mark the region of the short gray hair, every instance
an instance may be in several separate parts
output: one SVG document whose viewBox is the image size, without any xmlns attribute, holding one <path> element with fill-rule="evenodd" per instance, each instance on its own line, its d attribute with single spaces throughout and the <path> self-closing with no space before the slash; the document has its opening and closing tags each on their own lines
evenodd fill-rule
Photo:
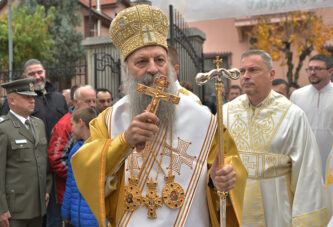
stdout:
<svg viewBox="0 0 333 227">
<path fill-rule="evenodd" d="M 29 66 L 34 65 L 42 65 L 42 64 L 39 60 L 35 59 L 30 59 L 26 61 L 24 65 L 24 69 L 23 67 L 24 72 L 26 72 L 26 68 Z"/>
<path fill-rule="evenodd" d="M 90 85 L 84 85 L 86 86 L 82 86 L 76 89 L 75 93 L 74 91 L 74 97 L 72 98 L 77 99 L 81 99 L 81 90 L 84 89 L 89 89 L 96 90 Z"/>
<path fill-rule="evenodd" d="M 242 60 L 246 57 L 253 55 L 260 55 L 262 58 L 264 62 L 267 66 L 269 69 L 270 71 L 273 68 L 272 57 L 266 52 L 262 50 L 258 49 L 252 49 L 254 50 L 249 50 L 242 54 L 241 59 Z"/>
<path fill-rule="evenodd" d="M 62 93 L 66 93 L 65 92 L 69 94 L 70 94 L 70 89 L 64 89 L 63 88 Z"/>
</svg>

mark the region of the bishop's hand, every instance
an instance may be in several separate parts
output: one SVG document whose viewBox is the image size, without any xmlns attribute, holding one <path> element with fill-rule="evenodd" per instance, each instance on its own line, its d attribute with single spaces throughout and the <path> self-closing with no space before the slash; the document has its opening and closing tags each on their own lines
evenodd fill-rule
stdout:
<svg viewBox="0 0 333 227">
<path fill-rule="evenodd" d="M 154 136 L 159 130 L 158 126 L 156 125 L 159 120 L 157 116 L 154 114 L 149 112 L 145 112 L 135 116 L 127 130 L 125 131 L 124 135 L 125 139 L 130 146 L 134 147 L 140 144 L 143 144 L 152 140 Z"/>
<path fill-rule="evenodd" d="M 217 152 L 217 154 L 211 169 L 210 176 L 213 182 L 214 186 L 217 190 L 218 191 L 223 192 L 227 192 L 234 188 L 236 180 L 236 174 L 231 165 L 224 165 L 221 169 L 219 166 L 219 156 Z"/>
</svg>

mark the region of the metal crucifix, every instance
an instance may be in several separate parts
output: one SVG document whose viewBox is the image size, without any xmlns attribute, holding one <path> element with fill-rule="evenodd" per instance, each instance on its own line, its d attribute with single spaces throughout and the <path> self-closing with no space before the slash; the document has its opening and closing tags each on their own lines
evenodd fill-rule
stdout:
<svg viewBox="0 0 333 227">
<path fill-rule="evenodd" d="M 169 87 L 169 83 L 166 76 L 162 75 L 160 77 L 156 78 L 155 78 L 153 83 L 156 87 L 157 88 L 152 88 L 139 83 L 137 86 L 137 91 L 153 97 L 152 100 L 151 105 L 148 111 L 152 113 L 156 114 L 157 110 L 160 100 L 163 100 L 174 104 L 178 104 L 180 100 L 180 97 L 164 92 L 164 88 L 165 89 Z"/>
<path fill-rule="evenodd" d="M 163 100 L 174 104 L 178 104 L 180 100 L 180 97 L 164 92 L 164 88 L 165 89 L 169 87 L 169 83 L 166 76 L 162 75 L 156 78 L 155 78 L 153 83 L 156 87 L 157 88 L 152 88 L 142 84 L 137 84 L 137 91 L 153 97 L 150 106 L 148 109 L 149 112 L 156 114 L 159 104 L 160 100 Z M 136 145 L 137 150 L 141 150 L 145 148 L 145 143 L 141 144 Z"/>
<path fill-rule="evenodd" d="M 221 169 L 224 164 L 224 151 L 223 128 L 223 111 L 222 88 L 222 78 L 224 77 L 229 79 L 233 79 L 235 80 L 239 78 L 240 74 L 239 69 L 232 69 L 228 70 L 220 67 L 220 63 L 222 63 L 222 58 L 221 60 L 218 55 L 213 62 L 217 68 L 212 70 L 207 73 L 198 73 L 195 78 L 198 85 L 202 85 L 210 80 L 214 80 L 215 85 L 216 97 L 217 120 L 218 122 L 218 141 L 219 161 L 219 165 Z M 229 192 L 218 192 L 220 199 L 220 226 L 226 227 L 226 198 Z"/>
</svg>

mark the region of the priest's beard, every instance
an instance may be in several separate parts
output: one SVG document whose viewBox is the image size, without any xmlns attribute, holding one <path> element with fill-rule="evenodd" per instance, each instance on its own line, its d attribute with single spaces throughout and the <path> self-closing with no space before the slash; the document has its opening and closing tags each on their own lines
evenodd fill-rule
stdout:
<svg viewBox="0 0 333 227">
<path fill-rule="evenodd" d="M 143 84 L 147 86 L 152 86 L 154 78 L 158 77 L 160 74 L 151 75 L 147 74 L 138 80 L 133 76 L 129 72 L 127 63 L 124 63 L 125 73 L 124 71 L 125 76 L 124 81 L 124 86 L 126 93 L 129 97 L 129 101 L 132 120 L 136 115 L 143 113 L 147 108 L 150 103 L 151 103 L 152 97 L 136 91 L 137 83 Z M 175 104 L 170 103 L 166 101 L 161 100 L 158 107 L 156 114 L 160 121 L 159 125 L 170 128 L 172 128 L 172 124 L 174 120 L 175 116 Z M 175 95 L 177 94 L 177 88 L 175 83 L 172 78 L 174 78 L 173 72 L 169 69 L 168 76 L 168 80 L 170 84 L 168 88 L 164 90 L 167 93 Z"/>
<path fill-rule="evenodd" d="M 314 85 L 317 84 L 318 84 L 322 81 L 321 78 L 320 78 L 315 75 L 310 75 L 312 76 L 308 77 L 309 82 Z"/>
</svg>

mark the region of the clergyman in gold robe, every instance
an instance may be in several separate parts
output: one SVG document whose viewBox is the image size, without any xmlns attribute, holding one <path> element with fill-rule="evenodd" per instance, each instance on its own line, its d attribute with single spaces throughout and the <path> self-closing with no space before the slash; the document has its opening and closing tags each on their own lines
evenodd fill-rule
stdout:
<svg viewBox="0 0 333 227">
<path fill-rule="evenodd" d="M 229 191 L 227 210 L 227 222 L 229 226 L 241 226 L 243 196 L 247 173 L 241 161 L 235 145 L 227 130 L 224 134 L 225 156 L 225 166 L 219 169 L 217 151 L 217 122 L 214 115 L 185 95 L 178 92 L 174 82 L 172 72 L 169 68 L 166 39 L 168 28 L 167 18 L 160 9 L 146 5 L 138 5 L 121 11 L 113 21 L 110 28 L 111 37 L 115 46 L 120 50 L 124 63 L 124 83 L 127 95 L 110 108 L 101 113 L 90 125 L 91 137 L 73 157 L 71 162 L 78 187 L 99 222 L 100 226 L 105 226 L 105 217 L 111 226 L 210 226 L 219 226 L 219 200 L 216 191 Z M 170 86 L 163 92 L 179 96 L 181 101 L 177 105 L 164 101 L 160 102 L 156 115 L 146 111 L 151 101 L 151 97 L 137 92 L 136 88 L 138 83 L 150 86 L 159 75 L 168 75 Z M 145 143 L 146 147 L 142 150 L 134 148 Z"/>
<path fill-rule="evenodd" d="M 286 226 L 327 226 L 327 211 L 323 199 L 322 171 L 321 160 L 316 140 L 304 112 L 297 106 L 293 104 L 285 97 L 272 90 L 272 82 L 275 72 L 272 66 L 272 59 L 269 54 L 261 50 L 249 50 L 242 55 L 240 71 L 241 73 L 240 80 L 242 88 L 245 94 L 224 105 L 224 123 L 235 141 L 242 160 L 248 172 L 248 176 L 244 198 L 242 226 L 270 226 L 275 227 Z"/>
</svg>

